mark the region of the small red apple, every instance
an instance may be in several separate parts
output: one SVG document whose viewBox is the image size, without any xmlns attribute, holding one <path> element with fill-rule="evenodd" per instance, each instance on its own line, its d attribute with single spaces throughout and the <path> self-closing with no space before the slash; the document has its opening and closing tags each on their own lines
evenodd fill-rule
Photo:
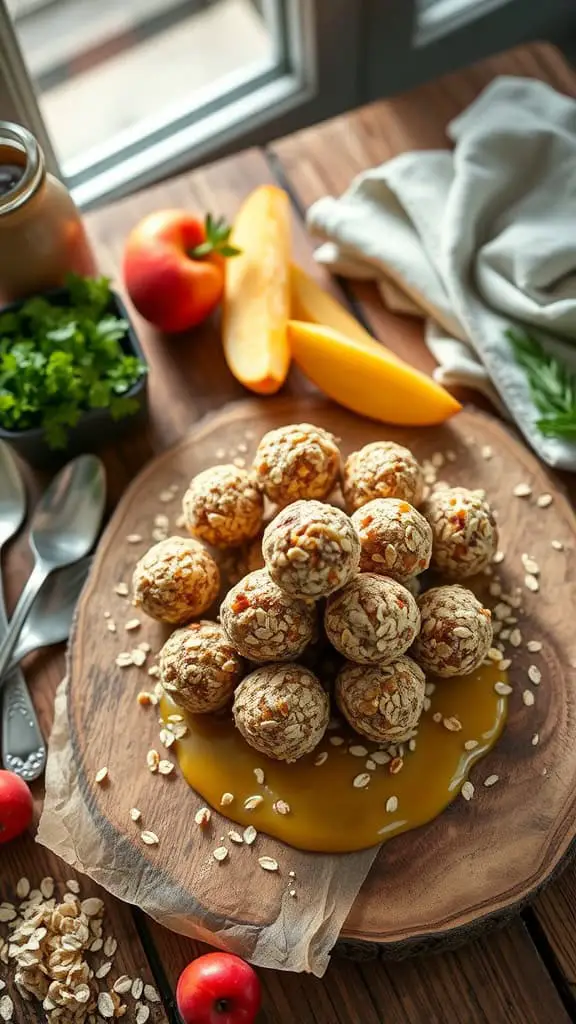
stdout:
<svg viewBox="0 0 576 1024">
<path fill-rule="evenodd" d="M 181 210 L 163 210 L 145 217 L 130 233 L 124 251 L 123 272 L 126 288 L 135 307 L 148 322 L 165 332 L 179 332 L 198 325 L 214 310 L 222 296 L 224 285 L 224 264 L 226 258 L 236 255 L 239 251 L 229 244 L 230 229 L 223 219 L 215 220 L 209 215 L 205 219 Z"/>
<path fill-rule="evenodd" d="M 33 814 L 33 801 L 31 793 L 27 785 L 19 776 L 12 772 L 0 769 L 0 844 L 10 841 L 26 830 L 31 822 Z"/>
<path fill-rule="evenodd" d="M 180 975 L 177 986 L 176 998 L 179 1011 L 185 1024 L 254 1024 L 261 1002 L 260 983 L 256 973 L 250 965 L 237 956 L 226 953 L 211 953 L 202 956 L 191 962 Z"/>
</svg>

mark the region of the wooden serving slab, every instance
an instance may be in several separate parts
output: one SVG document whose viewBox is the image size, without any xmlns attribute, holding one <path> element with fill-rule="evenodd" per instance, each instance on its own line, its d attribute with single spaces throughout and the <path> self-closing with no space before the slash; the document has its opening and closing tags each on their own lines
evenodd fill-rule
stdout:
<svg viewBox="0 0 576 1024">
<path fill-rule="evenodd" d="M 191 821 L 201 801 L 180 776 L 170 778 L 165 789 L 143 769 L 148 748 L 159 745 L 156 709 L 144 712 L 135 701 L 137 690 L 151 687 L 145 668 L 116 668 L 115 655 L 146 639 L 157 652 L 168 631 L 147 620 L 136 633 L 125 633 L 124 623 L 134 615 L 128 600 L 114 594 L 118 581 L 129 581 L 135 561 L 151 542 L 154 516 L 168 515 L 173 526 L 180 512 L 179 496 L 163 504 L 160 497 L 175 483 L 182 493 L 191 476 L 217 462 L 241 456 L 249 462 L 259 437 L 269 428 L 309 420 L 340 436 L 345 454 L 375 439 L 392 439 L 410 447 L 421 461 L 438 452 L 456 454 L 439 473 L 451 483 L 485 490 L 498 515 L 504 559 L 497 569 L 506 591 L 522 585 L 524 597 L 518 624 L 523 642 L 513 653 L 509 719 L 502 740 L 472 772 L 476 796 L 468 803 L 460 797 L 431 824 L 393 839 L 382 847 L 352 909 L 342 933 L 343 940 L 379 943 L 390 953 L 403 953 L 430 943 L 467 937 L 475 925 L 494 920 L 529 899 L 557 868 L 576 836 L 576 645 L 575 520 L 565 496 L 534 456 L 497 421 L 476 411 L 464 411 L 442 428 L 399 429 L 371 423 L 321 400 L 275 399 L 234 404 L 202 422 L 185 440 L 150 463 L 129 488 L 114 515 L 99 546 L 80 604 L 69 651 L 69 725 L 85 799 L 98 828 L 120 846 L 129 842 L 137 862 L 153 864 L 160 884 L 176 906 L 179 894 L 192 898 L 188 883 L 190 863 L 206 859 L 206 849 L 196 842 Z M 216 932 L 221 919 L 261 925 L 276 916 L 279 896 L 276 879 L 242 861 L 228 863 L 224 882 L 205 911 Z M 171 839 L 154 848 L 145 847 L 130 828 L 128 808 L 153 804 L 162 834 Z M 525 589 L 521 554 L 529 553 L 541 567 L 539 593 Z M 300 879 L 305 876 L 314 854 L 290 850 L 290 863 Z M 93 782 L 96 770 L 105 764 L 113 767 L 114 784 L 103 788 Z M 537 689 L 527 680 L 528 665 L 538 664 L 543 678 Z M 281 861 L 286 848 L 270 839 L 266 851 Z M 521 482 L 530 485 L 531 496 L 515 497 L 512 489 Z M 499 775 L 499 783 L 488 790 L 481 784 L 490 773 Z M 526 707 L 521 696 L 526 689 L 535 694 L 535 705 Z M 117 622 L 117 634 L 106 631 L 105 613 Z M 541 641 L 542 652 L 529 653 L 527 640 Z M 537 497 L 547 493 L 554 499 L 547 507 L 539 507 Z M 226 818 L 217 822 L 215 835 L 226 832 Z M 142 543 L 127 543 L 129 535 L 142 535 Z"/>
</svg>

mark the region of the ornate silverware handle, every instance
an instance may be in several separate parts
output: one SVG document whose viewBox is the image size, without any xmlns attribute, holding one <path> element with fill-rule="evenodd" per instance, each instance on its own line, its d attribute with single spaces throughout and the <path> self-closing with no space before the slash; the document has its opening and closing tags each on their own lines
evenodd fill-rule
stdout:
<svg viewBox="0 0 576 1024">
<path fill-rule="evenodd" d="M 37 778 L 43 773 L 46 760 L 46 747 L 26 682 L 21 670 L 17 668 L 8 677 L 0 692 L 0 699 L 2 714 L 2 731 L 1 742 L 3 766 L 21 776 L 25 781 L 30 782 Z M 7 627 L 7 619 L 2 588 L 0 584 L 0 638 L 4 637 Z"/>
</svg>

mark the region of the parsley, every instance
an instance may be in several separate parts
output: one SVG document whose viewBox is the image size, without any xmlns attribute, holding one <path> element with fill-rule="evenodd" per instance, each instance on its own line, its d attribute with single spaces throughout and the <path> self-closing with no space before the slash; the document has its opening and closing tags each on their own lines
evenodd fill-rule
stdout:
<svg viewBox="0 0 576 1024">
<path fill-rule="evenodd" d="M 507 330 L 506 335 L 512 344 L 518 363 L 525 371 L 533 400 L 541 415 L 535 424 L 544 436 L 576 439 L 576 378 L 560 360 L 546 352 L 540 342 L 533 336 L 522 330 Z"/>
<path fill-rule="evenodd" d="M 69 430 L 75 426 L 84 412 L 93 409 L 108 409 L 115 420 L 138 411 L 139 401 L 126 395 L 148 368 L 136 356 L 125 354 L 122 344 L 129 327 L 128 322 L 112 314 L 113 298 L 107 278 L 91 279 L 70 275 L 67 280 L 65 297 L 54 301 L 40 296 L 27 300 L 15 311 L 0 312 L 0 427 L 9 431 L 21 431 L 42 426 L 49 447 L 57 449 L 66 447 Z"/>
</svg>

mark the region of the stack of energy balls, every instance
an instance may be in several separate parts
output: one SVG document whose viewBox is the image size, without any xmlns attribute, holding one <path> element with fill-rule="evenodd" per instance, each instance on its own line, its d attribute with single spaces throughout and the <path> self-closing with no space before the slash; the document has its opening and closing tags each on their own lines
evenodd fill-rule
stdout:
<svg viewBox="0 0 576 1024">
<path fill-rule="evenodd" d="M 161 683 L 177 704 L 193 714 L 219 712 L 231 703 L 235 724 L 248 744 L 268 757 L 291 762 L 312 751 L 322 738 L 329 722 L 331 693 L 313 655 L 329 646 L 341 657 L 332 697 L 353 730 L 377 743 L 399 743 L 415 730 L 424 705 L 425 671 L 441 678 L 470 673 L 482 663 L 492 643 L 491 615 L 470 590 L 455 582 L 482 572 L 491 562 L 497 547 L 497 527 L 489 505 L 477 493 L 460 487 L 436 489 L 425 498 L 422 468 L 408 449 L 392 442 L 373 442 L 342 461 L 336 439 L 323 429 L 306 423 L 274 429 L 261 439 L 251 470 L 220 464 L 195 476 L 183 499 L 184 519 L 191 538 L 173 537 L 153 546 L 134 569 L 134 603 L 155 619 L 179 626 L 160 652 Z M 197 620 L 213 603 L 221 585 L 217 563 L 204 544 L 220 549 L 246 545 L 253 569 L 228 591 L 220 607 L 220 622 Z M 420 593 L 417 577 L 432 565 L 451 582 Z M 348 513 L 327 502 L 340 482 Z M 266 497 L 278 510 L 261 537 Z"/>
</svg>

